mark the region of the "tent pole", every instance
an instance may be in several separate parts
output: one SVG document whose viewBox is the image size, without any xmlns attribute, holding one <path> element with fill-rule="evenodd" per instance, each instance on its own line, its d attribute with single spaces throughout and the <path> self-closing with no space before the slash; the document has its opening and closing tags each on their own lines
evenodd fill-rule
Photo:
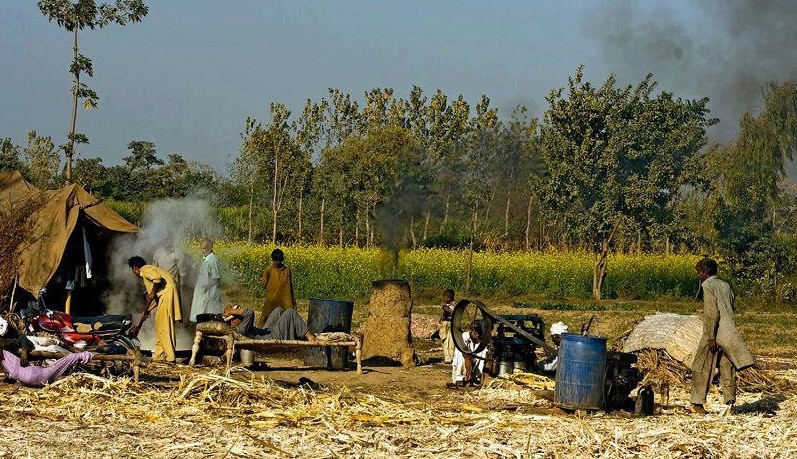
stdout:
<svg viewBox="0 0 797 459">
<path fill-rule="evenodd" d="M 14 277 L 14 282 L 11 295 L 9 307 L 9 312 L 13 312 L 15 308 L 14 307 L 14 302 L 15 294 L 18 282 L 18 275 Z"/>
</svg>

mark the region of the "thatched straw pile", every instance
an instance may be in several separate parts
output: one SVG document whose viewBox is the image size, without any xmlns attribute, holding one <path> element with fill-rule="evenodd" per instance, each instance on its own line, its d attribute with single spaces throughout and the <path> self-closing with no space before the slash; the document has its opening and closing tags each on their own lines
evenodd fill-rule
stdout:
<svg viewBox="0 0 797 459">
<path fill-rule="evenodd" d="M 21 389 L 10 394 L 11 386 L 2 386 L 4 404 L 0 414 L 0 457 L 63 457 L 66 450 L 91 458 L 144 456 L 149 458 L 250 457 L 536 457 L 543 458 L 566 457 L 678 457 L 682 458 L 793 457 L 797 452 L 797 437 L 793 428 L 797 417 L 797 399 L 790 395 L 744 394 L 739 401 L 742 414 L 732 417 L 709 416 L 695 417 L 686 414 L 686 393 L 677 395 L 684 403 L 652 418 L 638 418 L 600 414 L 584 417 L 540 415 L 532 407 L 551 406 L 530 385 L 515 384 L 509 379 L 477 391 L 447 392 L 441 387 L 442 401 L 395 401 L 382 396 L 355 393 L 345 388 L 314 391 L 306 387 L 284 387 L 248 373 L 226 375 L 183 368 L 164 370 L 150 365 L 144 369 L 150 382 L 134 383 L 127 379 L 111 380 L 84 374 L 72 375 L 43 390 Z M 781 378 L 797 378 L 795 369 L 778 372 Z M 716 407 L 720 400 L 714 392 L 709 398 L 709 408 Z M 532 386 L 539 381 L 523 380 Z"/>
</svg>

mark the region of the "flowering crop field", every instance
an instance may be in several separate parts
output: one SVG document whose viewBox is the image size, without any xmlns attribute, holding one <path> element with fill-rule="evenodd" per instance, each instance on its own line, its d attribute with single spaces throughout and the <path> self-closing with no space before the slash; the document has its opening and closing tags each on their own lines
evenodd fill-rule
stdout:
<svg viewBox="0 0 797 459">
<path fill-rule="evenodd" d="M 293 271 L 295 292 L 298 298 L 362 299 L 369 295 L 372 280 L 391 278 L 408 279 L 415 293 L 437 297 L 441 289 L 450 288 L 460 291 L 465 287 L 468 255 L 466 251 L 435 249 L 421 249 L 401 252 L 395 274 L 391 255 L 374 248 L 347 248 L 295 245 L 281 248 L 286 252 L 286 263 Z M 478 252 L 473 254 L 472 294 L 476 296 L 518 296 L 544 293 L 551 297 L 591 297 L 592 262 L 590 253 L 565 252 Z M 699 257 L 690 255 L 643 255 L 614 255 L 610 257 L 604 293 L 605 298 L 648 299 L 690 297 L 695 293 L 697 282 L 693 267 Z M 259 277 L 270 261 L 270 254 L 275 246 L 218 242 L 214 248 L 222 261 L 232 272 L 240 285 L 255 295 L 262 296 Z"/>
</svg>

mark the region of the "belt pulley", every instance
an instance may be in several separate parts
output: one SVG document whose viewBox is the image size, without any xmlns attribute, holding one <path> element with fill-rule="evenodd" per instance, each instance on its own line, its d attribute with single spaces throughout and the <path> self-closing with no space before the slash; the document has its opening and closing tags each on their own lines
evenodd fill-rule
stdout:
<svg viewBox="0 0 797 459">
<path fill-rule="evenodd" d="M 492 331 L 496 322 L 542 348 L 550 355 L 556 354 L 557 350 L 540 339 L 524 330 L 519 326 L 497 315 L 491 313 L 483 303 L 477 300 L 471 300 L 463 299 L 458 302 L 454 308 L 451 320 L 451 331 L 455 346 L 462 354 L 478 354 L 486 348 L 492 339 Z M 475 349 L 471 349 L 466 343 L 463 334 L 472 332 L 479 336 L 479 342 Z"/>
</svg>

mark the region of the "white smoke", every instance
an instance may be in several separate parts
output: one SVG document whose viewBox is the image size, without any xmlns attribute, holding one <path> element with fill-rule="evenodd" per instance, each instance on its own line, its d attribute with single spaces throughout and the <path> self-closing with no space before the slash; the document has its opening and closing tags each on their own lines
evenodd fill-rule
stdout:
<svg viewBox="0 0 797 459">
<path fill-rule="evenodd" d="M 156 249 L 162 246 L 173 246 L 182 255 L 181 302 L 181 311 L 185 321 L 190 311 L 193 289 L 195 284 L 198 259 L 186 252 L 185 248 L 200 238 L 207 237 L 214 238 L 221 234 L 221 225 L 216 221 L 212 209 L 206 200 L 190 197 L 181 199 L 170 199 L 153 202 L 142 216 L 142 230 L 133 235 L 125 235 L 115 238 L 109 252 L 109 279 L 112 287 L 106 294 L 104 298 L 108 314 L 132 314 L 134 323 L 137 323 L 144 305 L 144 288 L 141 280 L 133 274 L 128 265 L 129 257 L 140 256 L 150 264 Z M 177 324 L 177 350 L 190 349 L 193 338 L 191 331 L 185 325 Z M 154 337 L 153 320 L 151 316 L 144 325 L 139 334 L 143 349 L 151 349 Z"/>
</svg>

